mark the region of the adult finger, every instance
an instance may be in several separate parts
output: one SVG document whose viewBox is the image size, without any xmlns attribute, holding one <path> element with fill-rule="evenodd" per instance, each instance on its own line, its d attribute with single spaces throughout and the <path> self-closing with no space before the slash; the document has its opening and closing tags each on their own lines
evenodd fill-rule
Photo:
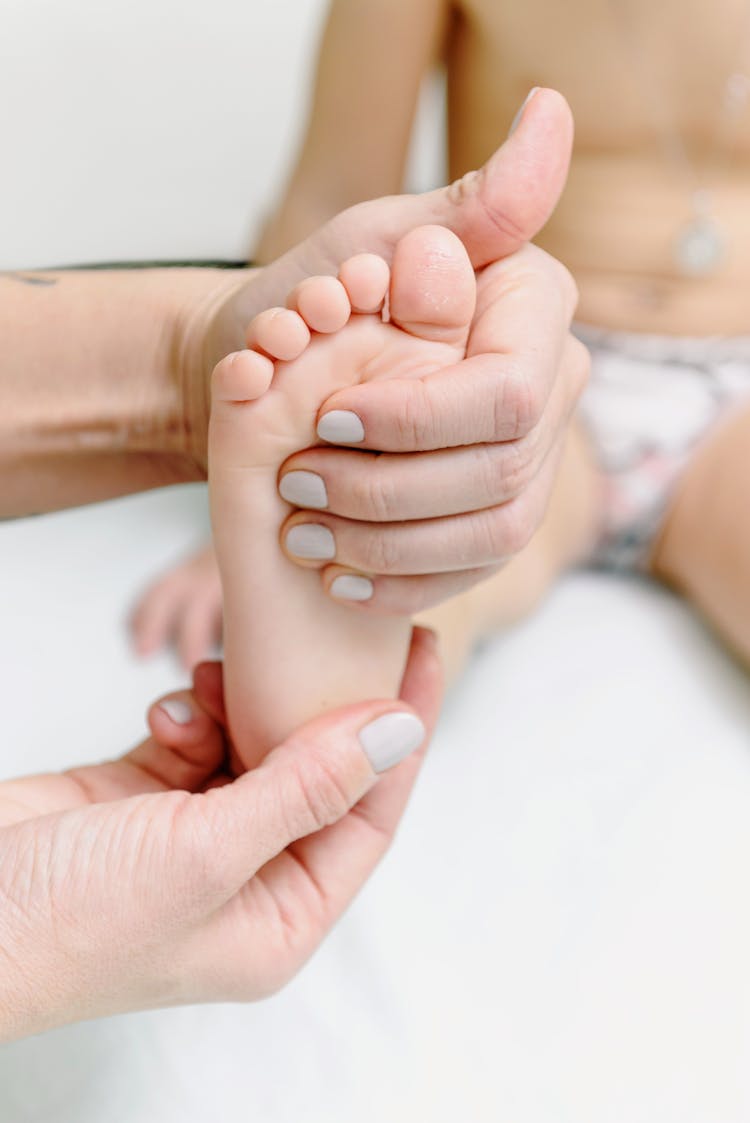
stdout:
<svg viewBox="0 0 750 1123">
<path fill-rule="evenodd" d="M 402 700 L 412 705 L 422 718 L 427 734 L 422 746 L 385 775 L 353 808 L 349 814 L 323 831 L 300 840 L 290 848 L 294 860 L 301 864 L 308 877 L 326 892 L 325 922 L 332 923 L 347 905 L 388 849 L 411 793 L 440 710 L 443 693 L 442 665 L 436 635 L 428 629 L 414 628 L 410 652 L 400 690 Z M 281 889 L 281 880 L 287 872 L 283 854 L 264 874 L 265 885 Z"/>
<path fill-rule="evenodd" d="M 575 377 L 572 384 L 582 389 L 587 369 L 586 350 L 570 336 L 570 324 L 577 297 L 575 285 L 566 269 L 544 252 L 530 245 L 512 258 L 491 264 L 482 276 L 476 313 L 465 360 L 419 378 L 372 381 L 333 393 L 320 408 L 317 425 L 321 440 L 335 433 L 335 443 L 392 452 L 412 452 L 500 441 L 514 441 L 530 433 L 539 423 L 547 407 L 552 388 L 565 359 Z"/>
<path fill-rule="evenodd" d="M 333 563 L 358 573 L 391 577 L 417 576 L 493 566 L 516 554 L 526 546 L 540 523 L 548 502 L 557 459 L 551 454 L 523 494 L 503 505 L 451 517 L 383 524 L 368 523 L 339 518 L 323 511 L 294 513 L 284 524 L 281 543 L 286 554 L 299 565 L 319 569 Z"/>
<path fill-rule="evenodd" d="M 358 451 L 328 446 L 317 446 L 292 455 L 281 468 L 278 487 L 282 498 L 303 510 L 324 510 L 344 518 L 378 523 L 443 517 L 496 506 L 520 495 L 528 486 L 571 415 L 579 395 L 581 380 L 585 378 L 588 360 L 577 342 L 570 336 L 570 351 L 564 355 L 563 367 L 554 382 L 547 407 L 538 425 L 520 439 L 408 454 Z"/>
<path fill-rule="evenodd" d="M 440 711 L 444 686 L 442 664 L 436 634 L 429 629 L 415 626 L 412 635 L 409 656 L 400 688 L 400 698 L 419 714 L 426 732 L 422 745 L 386 773 L 353 808 L 350 813 L 322 831 L 304 837 L 290 847 L 295 859 L 301 862 L 315 884 L 328 888 L 329 902 L 338 914 L 342 910 L 388 848 L 414 784 Z M 281 875 L 283 865 L 279 861 L 273 875 Z"/>
<path fill-rule="evenodd" d="M 481 169 L 473 171 L 451 185 L 422 195 L 393 197 L 361 203 L 336 217 L 312 243 L 331 240 L 343 246 L 354 244 L 389 259 L 395 242 L 415 226 L 433 223 L 446 226 L 459 236 L 466 248 L 475 269 L 515 252 L 538 233 L 556 207 L 567 177 L 573 141 L 573 117 L 565 98 L 554 89 L 538 88 L 522 108 L 517 126 Z"/>
<path fill-rule="evenodd" d="M 427 736 L 424 723 L 411 707 L 399 702 L 379 701 L 350 706 L 309 722 L 267 756 L 261 765 L 225 787 L 215 789 L 193 799 L 182 826 L 190 832 L 193 845 L 212 855 L 211 866 L 227 897 L 236 892 L 265 865 L 298 839 L 314 834 L 341 820 L 377 782 L 378 776 L 418 748 Z"/>
<path fill-rule="evenodd" d="M 196 699 L 203 709 L 221 725 L 226 727 L 227 721 L 224 696 L 223 673 L 223 665 L 221 661 L 204 661 L 193 667 L 193 691 Z"/>
<path fill-rule="evenodd" d="M 400 689 L 400 697 L 419 713 L 427 728 L 427 738 L 422 747 L 385 776 L 354 809 L 354 816 L 366 822 L 381 838 L 382 847 L 380 854 L 384 852 L 393 836 L 404 810 L 439 716 L 443 698 L 444 684 L 443 668 L 437 636 L 429 629 L 414 627 L 411 650 Z M 333 861 L 337 843 L 344 840 L 330 837 L 324 841 Z M 373 850 L 372 861 L 377 861 L 377 855 Z M 325 859 L 325 853 L 321 850 L 320 859 Z"/>
<path fill-rule="evenodd" d="M 320 576 L 324 592 L 333 599 L 353 609 L 388 616 L 413 616 L 451 599 L 491 576 L 500 567 L 493 565 L 443 573 L 398 577 L 377 576 L 363 573 L 340 566 L 329 566 L 322 570 Z"/>
<path fill-rule="evenodd" d="M 149 709 L 147 719 L 152 736 L 113 764 L 130 769 L 133 776 L 133 786 L 127 793 L 121 790 L 116 793 L 118 798 L 141 791 L 153 790 L 152 781 L 162 789 L 173 790 L 198 791 L 224 762 L 225 751 L 222 731 L 215 720 L 199 705 L 191 691 L 180 691 L 168 695 L 156 702 Z M 143 782 L 138 787 L 137 774 L 143 776 Z M 116 794 L 111 792 L 108 798 L 114 798 Z"/>
</svg>

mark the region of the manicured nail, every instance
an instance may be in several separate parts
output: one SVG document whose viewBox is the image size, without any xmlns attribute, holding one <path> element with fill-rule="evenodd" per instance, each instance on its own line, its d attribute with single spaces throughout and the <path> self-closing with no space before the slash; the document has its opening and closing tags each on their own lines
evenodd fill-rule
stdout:
<svg viewBox="0 0 750 1123">
<path fill-rule="evenodd" d="M 331 594 L 338 599 L 354 601 L 368 601 L 373 595 L 374 589 L 373 582 L 366 577 L 355 575 L 340 575 L 334 579 L 330 587 Z"/>
<path fill-rule="evenodd" d="M 385 714 L 364 727 L 359 734 L 359 740 L 374 771 L 379 774 L 394 766 L 421 745 L 426 735 L 425 726 L 415 714 L 400 712 Z"/>
<path fill-rule="evenodd" d="M 336 549 L 334 536 L 328 528 L 318 524 L 303 524 L 294 526 L 287 534 L 285 541 L 287 550 L 292 554 L 302 559 L 315 560 L 329 560 L 335 557 Z"/>
<path fill-rule="evenodd" d="M 360 419 L 354 412 L 341 410 L 333 410 L 323 416 L 317 426 L 317 434 L 321 439 L 331 443 L 339 443 L 350 444 L 363 442 L 365 436 L 364 427 Z"/>
<path fill-rule="evenodd" d="M 297 507 L 320 509 L 326 508 L 328 504 L 328 498 L 324 480 L 317 474 L 302 470 L 297 470 L 286 473 L 280 482 L 279 491 L 282 498 Z"/>
<path fill-rule="evenodd" d="M 508 134 L 509 137 L 513 135 L 517 128 L 530 101 L 541 87 L 533 87 L 526 97 L 514 118 Z"/>
<path fill-rule="evenodd" d="M 184 700 L 178 699 L 168 699 L 161 702 L 160 706 L 167 714 L 176 725 L 185 725 L 191 722 L 193 717 L 193 712 L 191 708 Z"/>
</svg>

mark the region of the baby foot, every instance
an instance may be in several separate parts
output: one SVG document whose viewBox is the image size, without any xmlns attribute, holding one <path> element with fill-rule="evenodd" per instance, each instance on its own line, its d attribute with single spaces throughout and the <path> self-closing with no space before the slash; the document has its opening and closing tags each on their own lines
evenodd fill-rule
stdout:
<svg viewBox="0 0 750 1123">
<path fill-rule="evenodd" d="M 248 350 L 228 356 L 214 370 L 209 438 L 209 479 L 215 542 L 224 591 L 225 690 L 232 737 L 245 766 L 251 767 L 296 727 L 321 711 L 364 699 L 396 696 L 406 659 L 411 628 L 409 620 L 365 616 L 322 595 L 316 567 L 335 561 L 335 540 L 325 526 L 306 526 L 294 552 L 310 558 L 310 570 L 288 561 L 278 542 L 279 528 L 291 510 L 277 492 L 279 468 L 292 453 L 319 443 L 316 434 L 317 411 L 333 391 L 372 379 L 420 377 L 464 358 L 476 297 L 474 273 L 461 241 L 445 228 L 428 226 L 411 231 L 396 245 L 391 270 L 382 258 L 363 253 L 343 263 L 338 277 L 309 278 L 292 292 L 286 309 L 271 309 L 254 318 L 248 331 Z"/>
</svg>

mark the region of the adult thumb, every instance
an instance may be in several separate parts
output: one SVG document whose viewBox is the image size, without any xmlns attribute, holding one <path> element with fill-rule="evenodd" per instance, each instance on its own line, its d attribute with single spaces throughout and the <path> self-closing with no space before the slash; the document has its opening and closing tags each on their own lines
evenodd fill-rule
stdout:
<svg viewBox="0 0 750 1123">
<path fill-rule="evenodd" d="M 425 725 L 415 711 L 401 702 L 378 701 L 346 707 L 307 723 L 267 756 L 260 766 L 227 785 L 207 791 L 200 799 L 200 816 L 220 847 L 225 892 L 232 894 L 270 860 L 295 841 L 318 832 L 342 819 L 376 783 L 379 776 L 419 748 L 427 736 Z"/>
<path fill-rule="evenodd" d="M 428 195 L 438 213 L 430 220 L 449 227 L 461 238 L 476 268 L 514 252 L 536 235 L 549 218 L 558 202 L 567 178 L 573 142 L 573 117 L 565 98 L 553 89 L 535 89 L 526 100 L 507 139 L 482 168 L 446 188 Z"/>
<path fill-rule="evenodd" d="M 573 117 L 565 98 L 555 90 L 538 88 L 524 102 L 509 136 L 481 169 L 469 173 L 453 184 L 421 195 L 393 197 L 371 201 L 350 209 L 335 220 L 349 239 L 364 244 L 361 236 L 363 226 L 379 237 L 378 244 L 364 247 L 388 255 L 388 249 L 416 225 L 437 224 L 450 228 L 464 243 L 474 267 L 478 268 L 514 252 L 535 236 L 551 215 L 565 186 L 573 143 Z"/>
</svg>

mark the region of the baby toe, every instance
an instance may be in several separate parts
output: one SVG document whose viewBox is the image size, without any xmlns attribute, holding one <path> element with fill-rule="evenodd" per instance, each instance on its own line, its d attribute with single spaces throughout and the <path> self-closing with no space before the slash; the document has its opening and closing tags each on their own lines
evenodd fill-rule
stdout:
<svg viewBox="0 0 750 1123">
<path fill-rule="evenodd" d="M 271 308 L 260 313 L 251 322 L 247 330 L 246 339 L 248 347 L 262 351 L 273 358 L 283 361 L 291 361 L 299 357 L 310 342 L 310 332 L 302 317 L 297 312 L 283 308 Z"/>
<path fill-rule="evenodd" d="M 353 311 L 360 313 L 378 313 L 383 305 L 390 281 L 390 270 L 384 259 L 374 254 L 364 253 L 352 257 L 343 263 L 339 272 L 339 278 L 347 291 Z"/>
<path fill-rule="evenodd" d="M 251 401 L 261 396 L 269 387 L 273 378 L 274 368 L 273 361 L 256 351 L 246 350 L 230 354 L 220 361 L 214 370 L 212 378 L 212 396 L 215 401 L 228 402 L 242 402 Z"/>
<path fill-rule="evenodd" d="M 306 280 L 296 287 L 289 299 L 289 307 L 296 310 L 311 330 L 323 334 L 335 333 L 343 328 L 350 318 L 351 307 L 346 289 L 340 281 L 331 276 L 318 276 Z"/>
</svg>

